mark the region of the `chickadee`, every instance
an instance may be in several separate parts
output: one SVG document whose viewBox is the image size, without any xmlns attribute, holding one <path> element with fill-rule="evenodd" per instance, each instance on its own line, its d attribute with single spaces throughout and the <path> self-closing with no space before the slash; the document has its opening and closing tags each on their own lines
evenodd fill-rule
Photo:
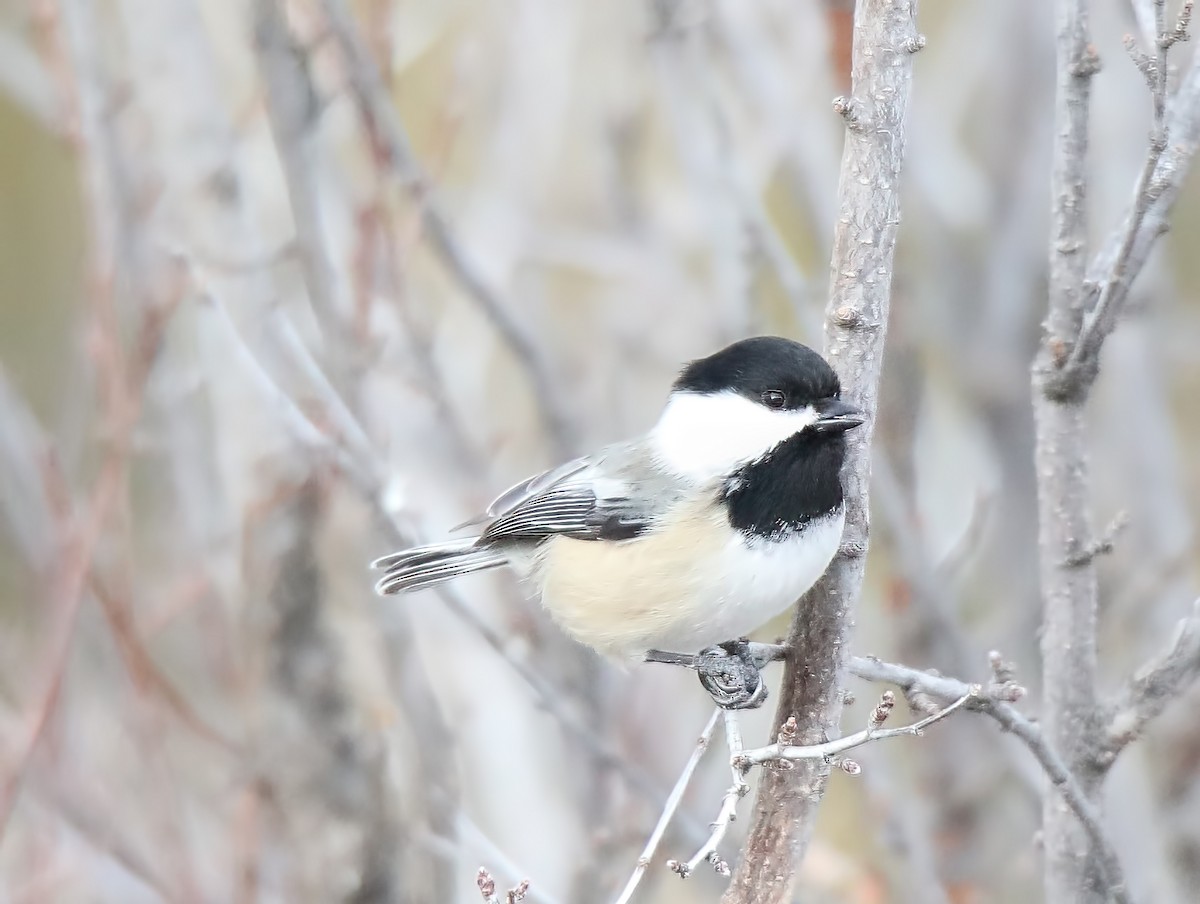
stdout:
<svg viewBox="0 0 1200 904">
<path fill-rule="evenodd" d="M 537 592 L 550 615 L 575 639 L 603 653 L 629 659 L 660 650 L 699 651 L 745 635 L 794 603 L 824 572 L 839 546 L 845 516 L 840 474 L 845 452 L 844 432 L 863 423 L 862 411 L 841 399 L 838 376 L 818 353 L 796 342 L 774 336 L 742 340 L 687 365 L 676 380 L 657 424 L 646 434 L 531 477 L 503 493 L 472 523 L 478 535 L 392 553 L 373 562 L 384 574 L 375 587 L 381 595 L 425 589 L 467 574 L 508 565 Z M 764 692 L 739 705 L 758 705 Z"/>
</svg>

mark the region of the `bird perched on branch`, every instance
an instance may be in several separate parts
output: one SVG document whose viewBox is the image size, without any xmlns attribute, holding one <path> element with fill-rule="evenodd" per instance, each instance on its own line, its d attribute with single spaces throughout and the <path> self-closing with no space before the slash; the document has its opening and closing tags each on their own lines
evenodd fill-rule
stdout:
<svg viewBox="0 0 1200 904">
<path fill-rule="evenodd" d="M 674 383 L 659 421 L 646 435 L 604 448 L 523 481 L 500 495 L 480 518 L 467 523 L 475 535 L 391 553 L 373 563 L 384 572 L 375 589 L 382 594 L 417 591 L 472 573 L 508 565 L 536 592 L 553 618 L 575 639 L 607 655 L 642 658 L 652 651 L 699 651 L 705 655 L 657 659 L 688 662 L 721 705 L 736 709 L 760 705 L 766 694 L 754 664 L 737 640 L 790 606 L 822 575 L 839 547 L 845 510 L 839 474 L 845 454 L 845 431 L 864 423 L 861 410 L 842 400 L 836 373 L 816 351 L 796 342 L 772 336 L 742 340 L 686 365 Z"/>
</svg>

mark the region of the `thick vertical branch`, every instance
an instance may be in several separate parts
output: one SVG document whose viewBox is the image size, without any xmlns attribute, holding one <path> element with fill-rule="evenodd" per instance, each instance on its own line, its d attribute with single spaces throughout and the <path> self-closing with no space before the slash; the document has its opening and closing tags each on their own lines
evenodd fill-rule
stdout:
<svg viewBox="0 0 1200 904">
<path fill-rule="evenodd" d="M 1086 0 L 1057 0 L 1057 44 L 1056 131 L 1053 160 L 1051 245 L 1049 251 L 1049 297 L 1044 339 L 1034 369 L 1033 390 L 1036 431 L 1035 463 L 1038 487 L 1040 577 L 1043 605 L 1044 720 L 1047 739 L 1078 779 L 1090 803 L 1097 802 L 1100 775 L 1088 766 L 1098 741 L 1096 718 L 1096 577 L 1092 560 L 1076 556 L 1091 534 L 1090 494 L 1083 397 L 1078 394 L 1056 396 L 1047 391 L 1046 380 L 1063 363 L 1083 321 L 1087 249 L 1086 174 L 1090 85 L 1099 62 L 1089 40 Z M 1052 901 L 1108 901 L 1101 865 L 1089 852 L 1089 842 L 1075 817 L 1059 795 L 1046 795 L 1043 806 L 1046 898 Z"/>
<path fill-rule="evenodd" d="M 1087 4 L 1082 0 L 1059 0 L 1057 7 L 1057 82 L 1049 293 L 1045 335 L 1033 369 L 1033 403 L 1036 427 L 1035 459 L 1038 488 L 1040 573 L 1043 607 L 1044 718 L 1048 740 L 1078 780 L 1089 806 L 1098 806 L 1103 779 L 1111 760 L 1096 683 L 1097 590 L 1090 508 L 1091 495 L 1084 409 L 1097 373 L 1101 345 L 1113 328 L 1151 245 L 1163 227 L 1196 144 L 1197 94 L 1194 68 L 1167 110 L 1167 49 L 1186 38 L 1192 5 L 1185 2 L 1173 31 L 1166 28 L 1164 0 L 1154 0 L 1155 47 L 1150 55 L 1129 47 L 1135 63 L 1147 80 L 1153 103 L 1153 124 L 1146 161 L 1135 187 L 1133 205 L 1121 229 L 1092 266 L 1104 279 L 1088 284 L 1086 186 L 1090 78 L 1099 68 L 1095 50 L 1088 42 Z M 1045 885 L 1046 899 L 1096 902 L 1125 898 L 1126 891 L 1059 797 L 1048 795 L 1044 803 Z"/>
<path fill-rule="evenodd" d="M 852 73 L 853 96 L 835 101 L 835 108 L 845 117 L 847 129 L 839 182 L 839 213 L 831 265 L 831 285 L 826 317 L 826 354 L 842 379 L 843 395 L 874 416 L 890 298 L 896 232 L 900 216 L 899 185 L 904 149 L 904 125 L 912 73 L 911 55 L 924 44 L 915 26 L 916 0 L 860 0 L 856 7 Z M 842 550 L 822 580 L 797 606 L 789 638 L 790 653 L 776 715 L 776 731 L 791 714 L 802 727 L 797 743 L 812 744 L 836 735 L 842 706 L 842 680 L 850 612 L 862 586 L 868 535 L 869 447 L 872 429 L 871 421 L 848 435 L 848 454 L 843 476 L 847 502 L 847 524 Z M 746 850 L 724 900 L 726 904 L 761 904 L 789 901 L 831 768 L 823 760 L 797 762 L 792 770 L 767 772 L 761 784 Z"/>
</svg>

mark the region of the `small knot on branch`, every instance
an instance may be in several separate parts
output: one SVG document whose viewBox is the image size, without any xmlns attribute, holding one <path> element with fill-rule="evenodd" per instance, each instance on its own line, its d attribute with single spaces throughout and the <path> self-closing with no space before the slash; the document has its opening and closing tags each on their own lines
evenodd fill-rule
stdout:
<svg viewBox="0 0 1200 904">
<path fill-rule="evenodd" d="M 844 773 L 850 776 L 859 776 L 862 772 L 862 767 L 857 761 L 846 758 L 841 758 L 836 761 L 836 766 Z"/>
<path fill-rule="evenodd" d="M 668 869 L 680 876 L 681 879 L 686 879 L 690 876 L 691 870 L 687 862 L 671 859 L 665 863 Z"/>
<path fill-rule="evenodd" d="M 1025 688 L 1016 681 L 1016 667 L 1014 663 L 1005 660 L 1000 652 L 992 649 L 988 654 L 989 665 L 992 673 L 992 680 L 987 689 L 987 696 L 992 699 L 1010 703 L 1016 703 L 1025 696 L 1027 692 Z"/>
<path fill-rule="evenodd" d="M 905 39 L 902 46 L 904 50 L 911 54 L 914 54 L 922 50 L 926 45 L 926 37 L 922 34 L 918 33 Z"/>
<path fill-rule="evenodd" d="M 1080 567 L 1091 563 L 1096 557 L 1111 553 L 1115 546 L 1115 541 L 1119 534 L 1128 526 L 1130 516 L 1124 511 L 1119 511 L 1099 538 L 1081 546 L 1065 558 L 1063 564 L 1067 567 Z"/>
<path fill-rule="evenodd" d="M 1088 43 L 1085 47 L 1083 53 L 1069 68 L 1070 74 L 1077 78 L 1089 78 L 1099 72 L 1102 67 L 1101 59 L 1094 44 Z"/>
<path fill-rule="evenodd" d="M 833 110 L 842 117 L 848 129 L 855 132 L 862 132 L 866 130 L 869 118 L 862 102 L 850 96 L 837 96 L 833 102 Z"/>
<path fill-rule="evenodd" d="M 896 699 L 893 691 L 889 690 L 883 692 L 878 703 L 872 712 L 868 723 L 871 730 L 879 729 L 886 721 L 895 705 Z"/>
<path fill-rule="evenodd" d="M 797 720 L 795 715 L 790 715 L 781 726 L 777 735 L 777 742 L 783 746 L 790 746 L 794 744 L 797 738 L 798 728 Z"/>
<path fill-rule="evenodd" d="M 860 311 L 851 305 L 842 305 L 835 310 L 831 316 L 832 321 L 838 326 L 845 329 L 856 329 L 861 327 L 865 324 L 865 319 Z"/>
</svg>

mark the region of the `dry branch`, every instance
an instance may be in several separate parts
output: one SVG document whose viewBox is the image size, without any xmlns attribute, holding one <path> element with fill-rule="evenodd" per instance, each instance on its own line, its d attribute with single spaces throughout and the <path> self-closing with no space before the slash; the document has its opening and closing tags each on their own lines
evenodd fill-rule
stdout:
<svg viewBox="0 0 1200 904">
<path fill-rule="evenodd" d="M 1142 269 L 1157 238 L 1167 230 L 1169 213 L 1180 191 L 1200 139 L 1200 55 L 1194 55 L 1187 76 L 1174 96 L 1168 99 L 1168 49 L 1187 38 L 1193 3 L 1187 0 L 1171 31 L 1165 28 L 1163 1 L 1155 0 L 1155 15 L 1157 36 L 1152 54 L 1138 50 L 1132 37 L 1127 37 L 1127 46 L 1135 64 L 1147 79 L 1152 103 L 1152 123 L 1145 160 L 1134 186 L 1131 209 L 1104 249 L 1090 264 L 1086 282 L 1079 283 L 1081 310 L 1088 312 L 1079 320 L 1076 336 L 1059 336 L 1069 342 L 1069 354 L 1054 363 L 1061 365 L 1047 382 L 1047 390 L 1055 395 L 1077 397 L 1087 392 L 1099 371 L 1099 356 L 1104 341 L 1115 328 L 1128 300 L 1132 283 Z"/>
<path fill-rule="evenodd" d="M 1193 604 L 1192 614 L 1180 621 L 1171 644 L 1139 669 L 1108 707 L 1103 729 L 1104 745 L 1098 754 L 1102 768 L 1111 765 L 1122 750 L 1141 735 L 1146 725 L 1183 694 L 1200 678 L 1200 599 Z"/>
<path fill-rule="evenodd" d="M 1016 710 L 1010 703 L 1024 692 L 1010 680 L 999 680 L 969 700 L 968 708 L 988 715 L 1019 739 L 1030 750 L 1089 839 L 1114 901 L 1130 904 L 1117 851 L 1106 835 L 1100 814 L 1090 801 L 1079 780 L 1044 736 L 1040 728 Z M 890 683 L 901 688 L 913 706 L 920 708 L 926 700 L 952 701 L 960 698 L 971 687 L 962 681 L 864 657 L 853 657 L 849 663 L 849 672 L 865 680 Z"/>
<path fill-rule="evenodd" d="M 711 740 L 712 735 L 722 711 L 718 707 L 712 714 L 697 740 L 695 747 L 668 798 L 657 822 L 638 859 L 634 871 L 614 904 L 629 904 L 649 865 L 678 807 L 696 769 Z"/>
<path fill-rule="evenodd" d="M 559 454 L 571 453 L 574 442 L 572 424 L 538 347 L 495 288 L 489 284 L 454 233 L 429 180 L 417 160 L 406 131 L 379 70 L 344 0 L 322 0 L 321 7 L 343 55 L 351 87 L 368 130 L 397 178 L 418 205 L 422 229 L 445 267 L 489 322 L 504 345 L 526 371 L 549 436 Z"/>
<path fill-rule="evenodd" d="M 1151 54 L 1132 49 L 1133 60 L 1150 85 L 1153 121 L 1146 159 L 1135 185 L 1132 209 L 1102 261 L 1091 268 L 1103 271 L 1102 281 L 1089 287 L 1087 256 L 1087 157 L 1091 76 L 1100 68 L 1097 53 L 1089 41 L 1087 4 L 1082 0 L 1058 0 L 1057 78 L 1049 296 L 1044 338 L 1032 371 L 1038 498 L 1040 579 L 1043 607 L 1044 718 L 1047 737 L 1093 809 L 1099 804 L 1107 763 L 1098 753 L 1107 746 L 1097 692 L 1097 579 L 1094 558 L 1106 541 L 1089 541 L 1093 535 L 1085 408 L 1098 369 L 1100 352 L 1128 298 L 1129 288 L 1158 232 L 1147 232 L 1149 221 L 1160 231 L 1195 143 L 1189 118 L 1197 117 L 1192 75 L 1169 112 L 1167 96 L 1167 51 L 1185 37 L 1192 4 L 1187 3 L 1175 28 L 1167 30 L 1163 0 L 1154 1 L 1155 45 Z M 1102 854 L 1101 833 L 1082 830 L 1076 814 L 1052 795 L 1043 801 L 1046 899 L 1097 902 L 1126 899 L 1128 892 Z M 1183 143 L 1167 157 L 1173 125 L 1181 126 Z"/>
<path fill-rule="evenodd" d="M 892 266 L 899 216 L 899 182 L 903 159 L 905 118 L 912 72 L 911 55 L 922 43 L 915 24 L 916 3 L 861 0 L 856 7 L 852 99 L 838 101 L 847 125 L 839 183 L 839 213 L 831 265 L 831 291 L 826 313 L 826 354 L 842 380 L 845 397 L 874 415 L 891 291 Z M 796 609 L 788 641 L 792 653 L 785 671 L 776 718 L 776 732 L 794 714 L 806 741 L 815 742 L 836 733 L 842 705 L 841 678 L 849 615 L 861 588 L 867 542 L 867 491 L 871 422 L 850 435 L 843 479 L 848 502 L 843 550 L 825 576 Z M 789 901 L 831 767 L 822 760 L 805 760 L 794 769 L 766 774 L 758 793 L 753 824 L 743 859 L 723 900 L 728 904 L 774 904 Z"/>
</svg>

